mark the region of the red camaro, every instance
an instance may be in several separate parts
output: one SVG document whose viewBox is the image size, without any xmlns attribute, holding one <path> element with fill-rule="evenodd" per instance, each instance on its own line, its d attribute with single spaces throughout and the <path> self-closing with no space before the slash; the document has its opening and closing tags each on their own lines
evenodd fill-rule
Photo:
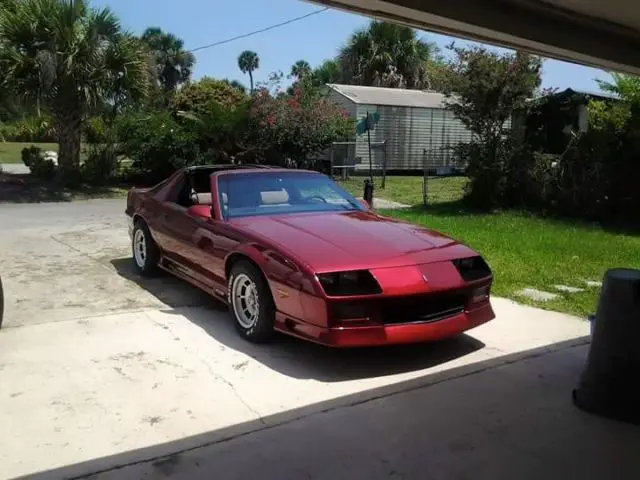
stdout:
<svg viewBox="0 0 640 480">
<path fill-rule="evenodd" d="M 340 347 L 383 345 L 431 341 L 453 336 L 493 319 L 494 315 L 489 299 L 492 276 L 490 268 L 479 255 L 467 247 L 439 233 L 378 215 L 323 174 L 307 171 L 249 166 L 218 165 L 184 168 L 151 189 L 132 189 L 128 195 L 126 212 L 130 220 L 134 266 L 142 275 L 150 275 L 160 268 L 200 288 L 227 303 L 238 331 L 248 341 L 265 342 L 275 330 L 326 345 Z"/>
</svg>

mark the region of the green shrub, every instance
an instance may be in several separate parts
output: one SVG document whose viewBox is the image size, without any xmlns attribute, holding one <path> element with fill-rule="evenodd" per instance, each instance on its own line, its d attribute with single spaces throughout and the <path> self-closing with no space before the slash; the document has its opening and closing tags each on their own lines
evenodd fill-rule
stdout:
<svg viewBox="0 0 640 480">
<path fill-rule="evenodd" d="M 90 144 L 99 144 L 108 143 L 110 140 L 110 129 L 102 116 L 95 117 L 89 118 L 84 126 L 86 142 Z"/>
<path fill-rule="evenodd" d="M 117 176 L 119 168 L 119 163 L 116 149 L 114 144 L 108 143 L 100 144 L 89 145 L 87 157 L 81 167 L 82 175 L 83 180 L 92 185 L 103 185 L 107 184 Z"/>
<path fill-rule="evenodd" d="M 6 124 L 1 127 L 1 135 L 5 141 L 18 142 L 36 142 L 49 143 L 56 142 L 57 138 L 51 117 L 45 116 L 39 117 L 27 117 L 15 122 Z"/>
<path fill-rule="evenodd" d="M 42 151 L 39 147 L 32 145 L 32 146 L 24 148 L 21 153 L 22 161 L 29 169 L 32 175 L 45 180 L 49 180 L 53 179 L 56 173 L 56 165 L 52 160 L 44 158 Z"/>
<path fill-rule="evenodd" d="M 214 102 L 223 107 L 228 108 L 232 108 L 248 100 L 249 97 L 237 88 L 232 86 L 229 82 L 208 77 L 204 77 L 198 81 L 186 84 L 180 88 L 172 101 L 171 105 L 172 111 L 185 111 L 197 113 L 205 113 L 208 111 L 207 104 Z"/>
<path fill-rule="evenodd" d="M 468 165 L 466 172 L 470 180 L 465 188 L 465 201 L 477 208 L 491 208 L 500 206 L 504 203 L 507 196 L 508 185 L 508 162 L 511 155 L 512 145 L 508 142 L 498 141 L 497 145 L 492 148 L 478 142 L 472 142 L 468 144 L 462 144 L 457 147 L 457 153 Z"/>
<path fill-rule="evenodd" d="M 132 170 L 135 174 L 137 179 L 146 183 L 154 183 L 165 178 L 181 167 L 198 162 L 200 157 L 199 152 L 198 137 L 176 121 L 169 112 L 137 112 L 126 115 L 119 120 L 118 127 L 118 136 L 121 152 L 133 161 Z"/>
</svg>

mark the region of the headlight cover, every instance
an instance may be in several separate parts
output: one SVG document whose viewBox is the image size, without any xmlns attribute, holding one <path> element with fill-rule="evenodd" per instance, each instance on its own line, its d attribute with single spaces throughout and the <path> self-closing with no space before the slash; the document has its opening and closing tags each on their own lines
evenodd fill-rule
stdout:
<svg viewBox="0 0 640 480">
<path fill-rule="evenodd" d="M 318 274 L 316 275 L 323 289 L 328 296 L 344 296 L 369 295 L 382 293 L 381 288 L 371 273 L 367 270 L 358 270 L 354 271 L 335 272 Z"/>
<path fill-rule="evenodd" d="M 467 282 L 482 279 L 491 276 L 492 274 L 490 267 L 481 256 L 475 256 L 466 258 L 456 259 L 452 261 L 462 278 Z"/>
</svg>

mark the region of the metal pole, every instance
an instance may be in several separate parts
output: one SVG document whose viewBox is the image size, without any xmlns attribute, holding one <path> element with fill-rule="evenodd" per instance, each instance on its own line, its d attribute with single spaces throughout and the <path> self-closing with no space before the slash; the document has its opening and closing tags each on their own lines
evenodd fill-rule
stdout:
<svg viewBox="0 0 640 480">
<path fill-rule="evenodd" d="M 387 159 L 387 140 L 386 138 L 383 142 L 383 171 L 381 187 L 383 190 L 386 186 L 386 181 Z"/>
<path fill-rule="evenodd" d="M 372 157 L 371 146 L 370 129 L 370 125 L 369 112 L 367 111 L 366 115 L 367 115 L 366 119 L 367 135 L 368 144 L 369 162 L 369 174 L 371 183 L 373 184 L 373 176 Z"/>
<path fill-rule="evenodd" d="M 330 165 L 329 174 L 332 179 L 333 177 L 333 172 L 334 154 L 334 144 L 331 145 L 330 154 Z"/>
<path fill-rule="evenodd" d="M 423 161 L 423 198 L 424 206 L 428 206 L 428 167 L 427 162 L 428 156 L 432 154 L 433 134 L 433 117 L 434 109 L 430 109 L 430 127 L 429 150 L 428 155 L 424 153 Z"/>
<path fill-rule="evenodd" d="M 423 167 L 423 184 L 422 188 L 423 192 L 423 206 L 427 206 L 427 179 L 426 158 L 426 154 L 427 150 L 423 148 L 423 155 L 422 159 Z"/>
</svg>

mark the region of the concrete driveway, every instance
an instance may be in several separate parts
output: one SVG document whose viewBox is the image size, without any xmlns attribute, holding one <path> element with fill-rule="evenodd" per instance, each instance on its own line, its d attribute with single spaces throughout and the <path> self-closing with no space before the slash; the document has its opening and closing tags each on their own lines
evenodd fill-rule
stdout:
<svg viewBox="0 0 640 480">
<path fill-rule="evenodd" d="M 0 172 L 11 174 L 27 174 L 30 172 L 28 167 L 22 163 L 18 163 L 6 164 L 2 163 L 4 164 L 0 164 Z"/>
<path fill-rule="evenodd" d="M 0 478 L 72 478 L 102 471 L 105 478 L 246 478 L 259 468 L 261 478 L 414 478 L 429 457 L 434 478 L 530 478 L 544 470 L 544 456 L 554 453 L 534 447 L 545 440 L 535 435 L 536 421 L 555 446 L 577 437 L 572 452 L 576 459 L 600 444 L 586 433 L 623 431 L 625 445 L 640 446 L 640 433 L 585 417 L 569 406 L 570 393 L 584 361 L 587 323 L 565 315 L 523 307 L 499 298 L 494 301 L 498 319 L 449 342 L 400 348 L 334 351 L 283 337 L 270 346 L 254 346 L 239 339 L 222 306 L 200 292 L 168 276 L 147 281 L 132 274 L 122 199 L 59 204 L 3 205 L 0 209 L 0 267 L 6 291 L 6 328 L 0 332 Z M 566 470 L 567 459 L 551 458 L 549 474 Z M 331 467 L 310 453 L 316 450 L 331 458 Z M 510 476 L 496 475 L 499 464 L 510 466 Z M 485 476 L 473 475 L 480 461 L 486 461 Z M 510 450 L 509 439 L 521 436 L 525 439 Z M 593 466 L 581 478 L 599 478 Z M 490 455 L 516 458 L 521 460 L 498 461 Z"/>
</svg>

